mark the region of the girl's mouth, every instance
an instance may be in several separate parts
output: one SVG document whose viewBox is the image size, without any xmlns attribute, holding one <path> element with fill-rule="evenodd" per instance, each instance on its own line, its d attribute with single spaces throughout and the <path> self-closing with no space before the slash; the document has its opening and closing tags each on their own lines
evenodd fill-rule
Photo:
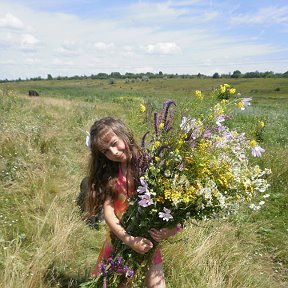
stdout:
<svg viewBox="0 0 288 288">
<path fill-rule="evenodd" d="M 123 152 L 122 153 L 119 157 L 118 155 L 118 159 L 121 160 L 125 157 L 123 156 L 125 156 Z"/>
</svg>

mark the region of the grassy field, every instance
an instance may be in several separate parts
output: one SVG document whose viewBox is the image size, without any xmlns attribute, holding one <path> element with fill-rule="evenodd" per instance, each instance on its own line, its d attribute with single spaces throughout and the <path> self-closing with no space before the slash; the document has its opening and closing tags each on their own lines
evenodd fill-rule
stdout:
<svg viewBox="0 0 288 288">
<path fill-rule="evenodd" d="M 161 79 L 142 82 L 125 83 L 122 79 L 111 85 L 108 80 L 50 81 L 32 81 L 0 84 L 0 200 L 1 204 L 0 219 L 1 234 L 0 275 L 0 284 L 2 288 L 33 287 L 76 287 L 86 279 L 90 269 L 92 269 L 105 236 L 105 226 L 99 231 L 92 230 L 82 222 L 75 201 L 82 177 L 86 175 L 86 166 L 89 153 L 85 145 L 86 132 L 96 118 L 109 115 L 121 118 L 133 129 L 138 140 L 149 125 L 138 112 L 139 103 L 147 104 L 147 116 L 160 107 L 163 100 L 174 99 L 178 104 L 187 103 L 193 99 L 195 89 L 208 91 L 227 81 L 246 97 L 253 97 L 252 106 L 243 113 L 236 113 L 233 124 L 253 136 L 257 120 L 265 121 L 265 127 L 261 145 L 266 149 L 264 157 L 259 160 L 259 164 L 272 169 L 270 196 L 262 209 L 255 212 L 244 207 L 240 213 L 226 221 L 210 221 L 206 223 L 188 223 L 183 233 L 170 241 L 163 244 L 163 248 L 168 287 L 195 287 L 200 288 L 217 287 L 288 287 L 288 215 L 287 211 L 288 195 L 288 162 L 287 158 L 288 136 L 288 79 Z M 38 90 L 40 97 L 27 97 L 30 89 Z"/>
</svg>

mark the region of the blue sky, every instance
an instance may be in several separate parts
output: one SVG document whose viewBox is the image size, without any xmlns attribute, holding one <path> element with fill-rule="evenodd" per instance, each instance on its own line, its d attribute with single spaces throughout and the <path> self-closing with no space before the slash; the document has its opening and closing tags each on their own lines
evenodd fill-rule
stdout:
<svg viewBox="0 0 288 288">
<path fill-rule="evenodd" d="M 244 73 L 250 71 L 272 71 L 282 73 L 288 71 L 288 2 L 283 0 L 225 1 L 187 0 L 156 1 L 144 0 L 140 1 L 60 0 L 0 0 L 0 79 L 22 79 L 39 76 L 46 78 L 48 73 L 54 76 L 90 75 L 102 72 L 108 73 L 115 72 L 141 72 L 191 74 L 201 73 L 211 75 L 216 72 L 227 73 L 239 70 Z"/>
</svg>

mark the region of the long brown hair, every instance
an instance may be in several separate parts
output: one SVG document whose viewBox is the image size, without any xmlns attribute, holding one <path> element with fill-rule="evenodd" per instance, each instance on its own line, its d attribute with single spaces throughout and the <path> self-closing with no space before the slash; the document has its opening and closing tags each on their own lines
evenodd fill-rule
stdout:
<svg viewBox="0 0 288 288">
<path fill-rule="evenodd" d="M 124 142 L 129 155 L 127 165 L 127 176 L 134 181 L 134 187 L 136 187 L 140 175 L 139 174 L 141 164 L 145 158 L 143 152 L 135 142 L 132 131 L 120 120 L 110 117 L 106 117 L 95 121 L 90 130 L 91 154 L 89 165 L 89 190 L 86 199 L 86 203 L 87 217 L 95 215 L 100 211 L 107 196 L 109 195 L 113 198 L 115 194 L 115 187 L 117 179 L 119 163 L 114 162 L 106 158 L 106 157 L 99 149 L 103 135 L 110 131 L 114 132 Z"/>
</svg>

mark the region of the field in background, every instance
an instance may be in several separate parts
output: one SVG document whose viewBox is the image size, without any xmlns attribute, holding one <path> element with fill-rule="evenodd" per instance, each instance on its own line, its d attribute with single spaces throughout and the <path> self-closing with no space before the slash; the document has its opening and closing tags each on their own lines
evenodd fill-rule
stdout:
<svg viewBox="0 0 288 288">
<path fill-rule="evenodd" d="M 105 234 L 103 227 L 100 232 L 88 228 L 81 220 L 75 202 L 81 180 L 86 174 L 86 166 L 89 153 L 85 146 L 85 132 L 96 118 L 109 115 L 121 118 L 131 127 L 139 140 L 149 126 L 149 120 L 153 112 L 161 107 L 162 100 L 173 99 L 180 105 L 187 104 L 193 99 L 195 90 L 209 91 L 226 82 L 235 87 L 242 95 L 253 98 L 252 107 L 241 113 L 237 113 L 233 124 L 253 135 L 258 120 L 265 122 L 262 146 L 267 150 L 259 163 L 272 169 L 270 197 L 262 210 L 255 212 L 245 209 L 228 221 L 211 221 L 207 223 L 190 223 L 182 234 L 163 246 L 168 287 L 286 287 L 288 283 L 288 250 L 286 246 L 288 242 L 288 215 L 287 211 L 288 195 L 288 163 L 287 156 L 288 134 L 288 79 L 163 79 L 126 83 L 122 80 L 116 80 L 116 84 L 110 84 L 108 80 L 66 80 L 34 81 L 0 84 L 2 93 L 0 103 L 0 199 L 1 203 L 0 222 L 1 231 L 0 280 L 2 287 L 75 287 L 87 277 L 88 272 L 93 266 Z M 147 105 L 147 122 L 140 113 L 138 109 L 140 102 Z M 36 90 L 41 97 L 27 97 L 28 90 Z"/>
</svg>

